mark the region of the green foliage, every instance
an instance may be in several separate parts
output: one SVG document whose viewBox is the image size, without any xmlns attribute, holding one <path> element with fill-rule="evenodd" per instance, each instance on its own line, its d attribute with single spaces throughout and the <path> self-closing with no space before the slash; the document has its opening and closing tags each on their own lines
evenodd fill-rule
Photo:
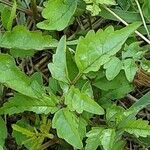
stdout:
<svg viewBox="0 0 150 150">
<path fill-rule="evenodd" d="M 123 0 L 47 0 L 39 1 L 33 0 L 19 1 L 13 0 L 12 2 L 8 1 L 0 0 L 0 67 L 0 149 L 11 149 L 8 138 L 12 139 L 16 149 L 42 150 L 46 149 L 69 150 L 75 149 L 86 150 L 121 150 L 128 149 L 127 139 L 134 145 L 133 141 L 144 149 L 149 148 L 150 127 L 148 117 L 150 98 L 150 92 L 148 92 L 150 85 L 150 60 L 148 31 L 150 21 L 149 16 L 150 12 L 148 0 L 140 1 L 141 11 L 135 1 Z M 123 27 L 122 23 L 128 26 Z M 140 115 L 138 111 L 143 111 Z M 144 18 L 141 19 L 142 14 Z M 136 30 L 142 31 L 140 33 Z M 134 32 L 138 35 L 137 37 Z"/>
<path fill-rule="evenodd" d="M 5 143 L 5 139 L 7 136 L 7 130 L 6 125 L 4 120 L 0 117 L 0 148 L 3 150 L 3 147 Z"/>
<path fill-rule="evenodd" d="M 115 130 L 113 129 L 107 129 L 96 127 L 95 127 L 89 132 L 88 132 L 86 136 L 88 137 L 87 141 L 86 142 L 87 144 L 85 148 L 87 150 L 95 150 L 99 147 L 98 146 L 102 145 L 104 149 L 105 150 L 111 150 L 113 146 L 115 138 Z"/>
<path fill-rule="evenodd" d="M 82 144 L 82 140 L 80 135 L 79 126 L 79 118 L 73 113 L 68 110 L 70 109 L 65 108 L 60 110 L 54 115 L 54 117 L 52 121 L 52 127 L 57 129 L 57 133 L 59 137 L 65 139 L 65 140 L 76 148 L 79 149 L 81 149 L 83 145 Z M 66 131 L 67 128 L 67 133 Z"/>
<path fill-rule="evenodd" d="M 142 63 L 141 61 L 141 66 L 145 71 L 150 72 L 150 61 L 143 58 Z"/>
<path fill-rule="evenodd" d="M 89 113 L 97 114 L 101 115 L 105 113 L 104 112 L 103 108 L 102 108 L 92 99 L 87 95 L 79 91 L 80 90 L 74 87 L 71 87 L 66 96 L 65 97 L 65 103 L 71 111 L 77 111 L 78 113 L 82 113 L 84 111 L 91 112 Z"/>
<path fill-rule="evenodd" d="M 17 5 L 15 0 L 14 1 L 13 6 L 11 11 L 8 7 L 5 7 L 3 11 L 2 10 L 1 18 L 3 25 L 7 30 L 11 30 L 13 21 L 14 17 L 15 19 Z"/>
<path fill-rule="evenodd" d="M 56 30 L 60 31 L 64 29 L 69 23 L 69 22 L 75 11 L 77 6 L 77 0 L 66 0 L 68 1 L 60 0 L 50 0 L 47 2 L 45 2 L 44 7 L 45 7 L 42 12 L 42 15 L 46 20 L 37 24 L 37 27 L 42 29 L 49 30 Z"/>
<path fill-rule="evenodd" d="M 40 97 L 44 94 L 44 89 L 35 81 L 33 81 L 29 78 L 31 77 L 26 76 L 15 64 L 14 60 L 13 59 L 10 55 L 5 54 L 1 54 L 0 57 L 0 71 L 1 69 L 0 76 L 0 82 L 7 85 L 8 86 L 13 89 L 25 95 L 30 96 L 35 98 L 39 98 Z"/>
<path fill-rule="evenodd" d="M 26 111 L 32 111 L 38 114 L 47 114 L 51 112 L 52 113 L 56 112 L 58 110 L 57 106 L 58 100 L 55 96 L 48 97 L 46 96 L 39 99 L 29 97 L 19 94 L 18 94 L 13 97 L 7 102 L 6 102 L 2 108 L 0 108 L 0 114 L 8 114 L 12 115 L 10 114 L 20 113 Z"/>
<path fill-rule="evenodd" d="M 29 31 L 23 26 L 16 26 L 12 31 L 8 31 L 3 34 L 0 34 L 0 47 L 9 48 L 9 49 L 12 48 L 23 50 L 33 50 L 31 49 L 38 50 L 42 50 L 42 49 L 50 47 L 56 45 L 56 40 L 53 40 L 52 37 L 47 35 L 43 36 L 42 37 L 42 33 L 38 32 L 33 32 L 33 33 Z M 21 37 L 23 38 L 20 38 Z"/>
<path fill-rule="evenodd" d="M 51 123 L 50 120 L 45 120 L 45 116 L 41 116 L 44 118 L 39 124 L 39 128 L 38 126 L 39 131 L 35 128 L 33 128 L 33 127 L 29 125 L 27 121 L 22 119 L 23 120 L 18 121 L 17 123 L 12 125 L 13 131 L 14 129 L 13 136 L 16 138 L 17 144 L 21 145 L 25 145 L 25 147 L 32 150 L 36 149 L 40 149 L 41 148 L 41 144 L 42 144 L 45 138 L 53 139 L 52 138 L 54 137 L 53 134 L 48 133 L 51 127 Z"/>
<path fill-rule="evenodd" d="M 69 83 L 68 78 L 67 72 L 66 57 L 66 38 L 64 37 L 63 36 L 59 43 L 57 48 L 56 53 L 53 57 L 53 63 L 50 63 L 48 66 L 53 78 L 54 78 L 59 81 L 66 82 L 64 83 Z"/>
<path fill-rule="evenodd" d="M 109 62 L 108 62 L 104 65 L 104 69 L 106 69 L 106 76 L 108 80 L 113 80 L 119 73 L 122 68 L 122 62 L 120 61 L 121 60 L 116 57 L 112 57 Z"/>
<path fill-rule="evenodd" d="M 140 119 L 138 120 L 130 121 L 124 126 L 124 130 L 127 132 L 131 134 L 133 134 L 138 137 L 140 136 L 143 137 L 148 137 L 146 136 L 150 135 L 150 125 L 148 125 L 149 123 L 150 122 L 146 121 Z"/>
<path fill-rule="evenodd" d="M 75 57 L 76 62 L 80 72 L 83 73 L 87 73 L 91 71 L 98 71 L 102 65 L 103 65 L 110 60 L 110 57 L 114 55 L 119 51 L 126 40 L 130 34 L 134 32 L 134 31 L 139 25 L 139 23 L 135 23 L 118 31 L 114 31 L 113 27 L 109 27 L 103 31 L 99 30 L 96 34 L 94 31 L 90 31 L 86 36 L 85 38 L 80 38 L 79 43 L 77 46 Z M 92 41 L 90 40 L 93 39 Z M 91 50 L 92 48 L 92 52 Z"/>
<path fill-rule="evenodd" d="M 116 76 L 113 80 L 109 81 L 105 76 L 105 73 L 104 76 L 96 78 L 93 84 L 93 85 L 101 90 L 102 94 L 101 100 L 105 100 L 107 101 L 108 99 L 115 100 L 113 99 L 118 99 L 123 97 L 128 93 L 132 91 L 134 89 L 132 84 L 130 84 L 126 78 L 125 74 L 121 71 L 118 76 Z"/>
<path fill-rule="evenodd" d="M 87 10 L 91 11 L 91 12 L 93 16 L 98 15 L 101 10 L 99 6 L 99 4 L 112 5 L 116 5 L 116 4 L 115 0 L 95 0 L 97 1 L 93 0 L 84 0 L 88 5 L 87 6 Z"/>
<path fill-rule="evenodd" d="M 143 8 L 142 6 L 144 16 L 150 21 L 150 15 L 149 17 L 150 7 L 150 1 L 148 0 L 144 0 Z"/>
<path fill-rule="evenodd" d="M 127 78 L 129 82 L 132 82 L 138 69 L 138 67 L 135 63 L 134 60 L 130 59 L 127 59 L 123 61 L 124 65 L 123 63 L 123 68 L 125 72 Z"/>
</svg>

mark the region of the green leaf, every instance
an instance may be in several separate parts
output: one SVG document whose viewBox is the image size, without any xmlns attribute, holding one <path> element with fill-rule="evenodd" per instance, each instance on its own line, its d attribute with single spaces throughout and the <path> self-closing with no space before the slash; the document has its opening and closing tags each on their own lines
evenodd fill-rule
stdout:
<svg viewBox="0 0 150 150">
<path fill-rule="evenodd" d="M 129 82 L 132 82 L 135 76 L 138 69 L 138 67 L 135 62 L 134 60 L 129 58 L 129 59 L 124 60 L 123 63 L 123 68 L 125 72 L 127 78 Z"/>
<path fill-rule="evenodd" d="M 114 123 L 116 124 L 118 123 L 123 119 L 124 115 L 123 113 L 126 111 L 122 108 L 122 107 L 114 105 L 111 105 L 113 106 L 108 106 L 110 107 L 106 108 L 106 119 L 108 123 L 116 122 Z"/>
<path fill-rule="evenodd" d="M 134 23 L 120 30 L 116 31 L 114 31 L 114 30 L 111 26 L 106 29 L 105 30 L 105 31 L 100 30 L 96 33 L 93 31 L 89 31 L 85 38 L 80 38 L 79 43 L 78 43 L 75 55 L 75 60 L 80 72 L 83 73 L 87 73 L 91 71 L 98 71 L 100 67 L 104 64 L 109 61 L 110 57 L 114 55 L 119 51 L 126 40 L 130 34 L 134 32 L 139 26 L 141 24 L 137 23 Z"/>
<path fill-rule="evenodd" d="M 141 137 L 139 138 L 140 142 L 148 148 L 150 147 L 150 141 L 149 143 L 150 139 L 150 136 L 148 136 L 145 138 Z"/>
<path fill-rule="evenodd" d="M 94 3 L 93 5 L 87 5 L 86 9 L 91 12 L 92 16 L 94 16 L 98 15 L 101 10 L 98 4 Z"/>
<path fill-rule="evenodd" d="M 11 11 L 9 7 L 5 7 L 4 5 L 3 10 L 1 13 L 1 19 L 3 27 L 7 30 L 8 19 L 9 20 L 10 19 Z"/>
<path fill-rule="evenodd" d="M 85 149 L 86 150 L 95 150 L 99 147 L 98 146 L 102 145 L 104 149 L 105 150 L 112 150 L 112 149 L 115 139 L 116 134 L 114 129 L 106 129 L 98 127 L 93 127 L 91 131 L 87 133 L 87 136 L 88 138 L 86 142 L 87 143 Z"/>
<path fill-rule="evenodd" d="M 74 147 L 78 149 L 81 149 L 83 147 L 82 142 L 78 128 L 79 128 L 79 120 L 76 115 L 72 112 L 71 112 L 66 108 L 64 108 L 55 113 L 54 117 L 52 121 L 52 127 L 55 128 L 56 128 L 58 137 L 61 138 L 65 139 L 66 141 Z"/>
<path fill-rule="evenodd" d="M 137 119 L 139 120 L 132 120 L 128 121 L 128 123 L 124 126 L 123 130 L 131 134 L 133 134 L 138 137 L 140 136 L 143 137 L 148 137 L 146 136 L 150 135 L 150 128 L 149 121 L 144 121 L 146 120 Z"/>
<path fill-rule="evenodd" d="M 141 62 L 141 65 L 142 69 L 143 69 L 148 72 L 150 72 L 150 60 L 148 60 L 144 58 L 143 58 Z"/>
<path fill-rule="evenodd" d="M 56 47 L 56 40 L 52 39 L 52 37 L 48 35 L 43 36 L 41 32 L 32 32 L 27 30 L 26 27 L 22 26 L 17 26 L 11 31 L 9 31 L 5 32 L 2 36 L 0 33 L 0 47 L 6 48 L 10 48 L 26 50 L 32 50 L 30 49 L 38 50 L 42 50 L 46 48 L 53 47 L 55 45 Z"/>
<path fill-rule="evenodd" d="M 34 132 L 32 132 L 29 130 L 16 124 L 13 124 L 12 126 L 13 130 L 18 131 L 16 132 L 20 132 L 25 135 L 29 137 L 30 137 L 34 136 Z"/>
<path fill-rule="evenodd" d="M 87 95 L 92 98 L 94 97 L 93 94 L 93 90 L 91 85 L 89 81 L 87 81 L 83 86 L 81 90 L 81 92 L 86 94 Z"/>
<path fill-rule="evenodd" d="M 61 91 L 59 84 L 57 80 L 51 77 L 49 79 L 49 83 L 47 91 L 48 90 L 51 94 L 51 92 L 55 94 L 58 92 L 56 91 Z"/>
<path fill-rule="evenodd" d="M 25 128 L 20 126 L 16 124 L 13 124 L 12 126 L 13 130 L 14 130 L 21 133 L 22 134 L 27 136 L 28 138 L 27 140 L 22 142 L 22 146 L 24 143 L 28 143 L 27 147 L 28 146 L 30 145 L 30 149 L 29 147 L 30 150 L 40 149 L 42 148 L 40 148 L 45 138 L 47 137 L 50 138 L 47 136 L 51 136 L 48 132 L 47 134 L 47 130 L 46 133 L 40 130 L 40 132 L 38 132 L 34 126 L 34 128 L 29 125 L 28 124 L 28 128 Z M 20 136 L 21 138 L 25 138 L 24 136 Z M 49 129 L 49 127 L 47 126 L 44 127 Z"/>
<path fill-rule="evenodd" d="M 124 150 L 125 148 L 126 142 L 123 140 L 119 140 L 121 141 L 116 141 L 113 145 L 112 150 Z"/>
<path fill-rule="evenodd" d="M 116 4 L 115 0 L 97 0 L 98 3 L 108 5 L 116 5 Z"/>
<path fill-rule="evenodd" d="M 1 149 L 3 147 L 5 143 L 5 139 L 7 138 L 7 128 L 5 123 L 3 119 L 0 117 L 0 143 Z"/>
<path fill-rule="evenodd" d="M 104 112 L 103 108 L 99 106 L 96 102 L 87 95 L 83 93 L 81 93 L 79 89 L 72 86 L 69 91 L 65 97 L 65 103 L 71 111 L 77 111 L 79 113 L 83 113 L 81 112 L 85 111 L 95 114 L 103 115 L 104 113 Z"/>
<path fill-rule="evenodd" d="M 122 59 L 130 58 L 134 58 L 133 59 L 138 61 L 139 60 L 142 58 L 145 52 L 140 46 L 139 47 L 140 42 L 134 42 L 129 45 L 126 44 L 124 48 L 124 51 L 122 51 Z"/>
<path fill-rule="evenodd" d="M 138 101 L 133 104 L 130 108 L 130 109 L 137 108 L 135 109 L 140 110 L 150 104 L 150 91 L 148 92 L 139 99 L 138 100 Z"/>
<path fill-rule="evenodd" d="M 84 119 L 81 115 L 79 118 L 79 125 L 78 130 L 80 134 L 81 139 L 83 139 L 86 135 L 86 127 L 88 124 L 86 120 L 84 120 Z"/>
<path fill-rule="evenodd" d="M 102 137 L 101 142 L 102 147 L 103 145 L 104 150 L 112 150 L 112 149 L 115 139 L 116 134 L 114 129 L 106 129 L 102 131 L 101 139 Z"/>
<path fill-rule="evenodd" d="M 128 10 L 130 8 L 131 4 L 129 0 L 117 0 L 117 4 L 124 10 Z"/>
<path fill-rule="evenodd" d="M 67 48 L 66 54 L 67 64 L 68 75 L 70 80 L 73 81 L 76 76 L 77 76 L 78 72 L 79 72 L 75 62 L 74 59 L 74 52 L 73 54 L 72 49 Z"/>
<path fill-rule="evenodd" d="M 43 85 L 43 81 L 42 74 L 41 72 L 35 72 L 33 75 L 32 73 L 31 80 L 37 81 L 39 85 Z"/>
<path fill-rule="evenodd" d="M 12 134 L 15 139 L 15 140 L 17 144 L 18 145 L 22 145 L 24 143 L 24 146 L 28 149 L 30 149 L 33 144 L 33 141 L 35 140 L 33 140 L 26 142 L 25 141 L 29 140 L 28 139 L 28 136 L 24 134 L 22 134 L 22 133 L 15 130 L 14 129 Z M 29 122 L 24 119 L 20 119 L 22 120 L 17 121 L 16 125 L 20 126 L 24 128 L 28 129 L 28 131 L 32 132 L 30 131 L 34 129 L 33 128 L 32 129 L 30 125 Z"/>
<path fill-rule="evenodd" d="M 94 81 L 93 85 L 102 90 L 102 94 L 100 99 L 105 101 L 106 100 L 110 99 L 112 100 L 121 98 L 125 96 L 125 95 L 133 90 L 133 85 L 129 83 L 129 81 L 127 80 L 123 71 L 121 71 L 118 76 L 117 76 L 111 81 L 109 81 L 105 78 L 107 77 L 103 77 Z"/>
<path fill-rule="evenodd" d="M 18 94 L 15 95 L 15 96 L 9 99 L 9 101 L 4 104 L 3 107 L 0 108 L 0 114 L 6 114 L 13 115 L 11 114 L 21 113 L 25 111 L 32 111 L 38 114 L 45 114 L 52 113 L 56 112 L 59 108 L 57 106 L 58 100 L 55 96 L 51 96 L 47 97 L 46 96 L 41 99 L 30 98 L 30 97 L 24 95 Z"/>
<path fill-rule="evenodd" d="M 7 30 L 11 30 L 12 28 L 13 20 L 16 16 L 16 12 L 17 6 L 16 0 L 13 0 L 13 5 L 11 11 L 10 17 L 7 24 Z"/>
<path fill-rule="evenodd" d="M 97 127 L 93 127 L 91 131 L 90 131 L 85 135 L 88 137 L 86 141 L 87 145 L 86 143 L 85 150 L 97 150 L 98 146 L 101 145 L 101 139 L 102 131 L 105 129 Z"/>
<path fill-rule="evenodd" d="M 116 9 L 111 8 L 111 9 L 115 14 L 119 16 L 124 20 L 129 23 L 132 23 L 137 21 L 141 21 L 141 17 L 139 13 L 140 12 L 136 12 L 132 10 L 129 11 L 123 10 L 117 7 Z M 117 18 L 112 14 L 105 9 L 106 8 L 101 7 L 101 11 L 99 15 L 100 16 L 104 18 L 110 20 L 119 21 L 121 21 Z"/>
<path fill-rule="evenodd" d="M 4 10 L 6 6 L 5 4 L 0 3 L 0 16 L 1 14 Z"/>
<path fill-rule="evenodd" d="M 116 4 L 115 0 L 95 0 L 97 1 L 93 0 L 84 0 L 88 5 L 87 6 L 87 10 L 91 11 L 91 12 L 93 16 L 98 15 L 101 10 L 99 6 L 99 4 L 112 5 L 116 5 Z"/>
<path fill-rule="evenodd" d="M 112 57 L 109 62 L 108 62 L 104 65 L 104 69 L 106 69 L 106 78 L 109 80 L 113 80 L 119 73 L 122 68 L 122 63 L 120 59 L 116 57 Z"/>
<path fill-rule="evenodd" d="M 43 9 L 42 14 L 43 18 L 47 19 L 37 24 L 37 27 L 42 29 L 49 30 L 57 30 L 59 31 L 64 29 L 68 25 L 71 18 L 75 12 L 77 5 L 77 1 L 75 0 L 50 0 L 44 3 L 45 8 Z"/>
<path fill-rule="evenodd" d="M 35 98 L 41 98 L 42 96 L 45 92 L 42 86 L 37 83 L 39 82 L 32 80 L 27 76 L 17 67 L 16 66 L 14 61 L 12 57 L 6 54 L 0 54 L 0 83 L 4 84 L 13 89 L 25 95 Z"/>
<path fill-rule="evenodd" d="M 0 150 L 4 150 L 2 146 L 0 144 Z"/>
<path fill-rule="evenodd" d="M 17 57 L 21 58 L 32 57 L 34 55 L 35 51 L 33 50 L 29 50 L 15 49 L 10 49 L 10 54 L 15 58 L 19 58 Z"/>
<path fill-rule="evenodd" d="M 48 67 L 51 73 L 53 78 L 57 79 L 59 81 L 66 82 L 64 83 L 69 83 L 68 78 L 67 68 L 66 59 L 66 38 L 64 35 L 64 38 L 63 36 L 59 42 L 56 52 L 56 53 L 53 57 L 53 63 L 48 64 Z"/>
<path fill-rule="evenodd" d="M 13 18 L 14 19 L 16 15 L 16 11 L 17 5 L 16 0 L 14 0 L 13 5 L 11 10 L 7 7 L 6 6 L 2 12 L 1 17 L 3 25 L 7 30 L 11 30 L 13 22 Z"/>
<path fill-rule="evenodd" d="M 148 19 L 149 23 L 150 21 L 150 14 L 149 16 L 150 12 L 150 1 L 148 0 L 144 0 L 144 3 L 142 8 L 144 16 Z"/>
</svg>

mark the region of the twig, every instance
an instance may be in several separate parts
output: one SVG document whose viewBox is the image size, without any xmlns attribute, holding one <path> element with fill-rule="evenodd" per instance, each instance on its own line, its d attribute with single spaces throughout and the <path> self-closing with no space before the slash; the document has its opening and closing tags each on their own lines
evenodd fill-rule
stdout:
<svg viewBox="0 0 150 150">
<path fill-rule="evenodd" d="M 55 139 L 49 141 L 45 143 L 41 146 L 41 150 L 45 150 L 47 148 L 51 146 L 59 143 L 59 139 L 55 138 Z"/>
<path fill-rule="evenodd" d="M 128 26 L 129 24 L 115 13 L 110 9 L 103 5 L 104 8 L 113 15 L 125 25 Z M 135 33 L 139 36 L 145 41 L 149 44 L 150 44 L 150 40 L 149 40 L 139 32 L 136 30 Z"/>
<path fill-rule="evenodd" d="M 129 93 L 126 97 L 133 101 L 133 102 L 137 102 L 139 100 L 137 99 L 131 95 Z"/>
</svg>

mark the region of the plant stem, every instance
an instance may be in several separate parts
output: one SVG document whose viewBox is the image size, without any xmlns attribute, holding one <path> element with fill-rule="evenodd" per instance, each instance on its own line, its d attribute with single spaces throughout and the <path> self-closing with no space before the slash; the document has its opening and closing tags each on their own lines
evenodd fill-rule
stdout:
<svg viewBox="0 0 150 150">
<path fill-rule="evenodd" d="M 59 143 L 59 139 L 55 138 L 54 139 L 47 142 L 42 145 L 41 146 L 41 150 L 45 150 L 47 148 L 51 146 Z"/>
<path fill-rule="evenodd" d="M 136 102 L 139 100 L 137 99 L 130 94 L 129 93 L 126 97 L 130 99 L 131 101 Z"/>
<path fill-rule="evenodd" d="M 71 85 L 77 84 L 75 83 L 78 81 L 82 75 L 82 73 L 80 71 L 75 78 L 71 83 Z"/>
<path fill-rule="evenodd" d="M 103 9 L 104 8 L 113 15 L 125 25 L 128 26 L 129 24 L 115 13 L 110 9 L 103 5 Z M 139 32 L 136 30 L 135 33 L 139 36 L 146 42 L 149 44 L 150 44 L 150 40 L 148 39 Z"/>
<path fill-rule="evenodd" d="M 17 6 L 17 10 L 18 10 L 28 15 L 32 16 L 32 11 L 31 10 L 20 7 Z M 10 7 L 14 6 L 13 5 L 11 2 L 3 0 L 0 0 L 0 3 L 4 4 Z"/>
<path fill-rule="evenodd" d="M 145 21 L 141 8 L 139 3 L 138 0 L 135 0 L 136 3 L 138 7 L 141 17 L 143 24 L 147 33 L 149 40 L 150 38 L 150 34 Z"/>
</svg>

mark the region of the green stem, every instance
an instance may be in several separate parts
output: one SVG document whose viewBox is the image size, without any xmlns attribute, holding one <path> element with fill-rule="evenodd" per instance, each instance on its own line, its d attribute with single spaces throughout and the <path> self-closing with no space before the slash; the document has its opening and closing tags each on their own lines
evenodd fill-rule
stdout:
<svg viewBox="0 0 150 150">
<path fill-rule="evenodd" d="M 82 74 L 80 71 L 71 83 L 71 85 L 75 85 L 76 83 L 80 78 L 83 74 Z"/>
<path fill-rule="evenodd" d="M 138 7 L 141 17 L 143 24 L 147 33 L 149 40 L 150 38 L 150 34 L 145 21 L 141 8 L 139 3 L 138 0 L 135 0 L 136 3 Z"/>
<path fill-rule="evenodd" d="M 108 8 L 104 5 L 103 4 L 103 8 L 104 8 L 114 16 L 125 25 L 128 26 L 129 24 L 124 20 L 120 17 L 114 12 L 110 9 Z M 146 42 L 149 44 L 150 44 L 150 40 L 148 39 L 139 32 L 136 30 L 135 33 L 139 36 Z"/>
</svg>

